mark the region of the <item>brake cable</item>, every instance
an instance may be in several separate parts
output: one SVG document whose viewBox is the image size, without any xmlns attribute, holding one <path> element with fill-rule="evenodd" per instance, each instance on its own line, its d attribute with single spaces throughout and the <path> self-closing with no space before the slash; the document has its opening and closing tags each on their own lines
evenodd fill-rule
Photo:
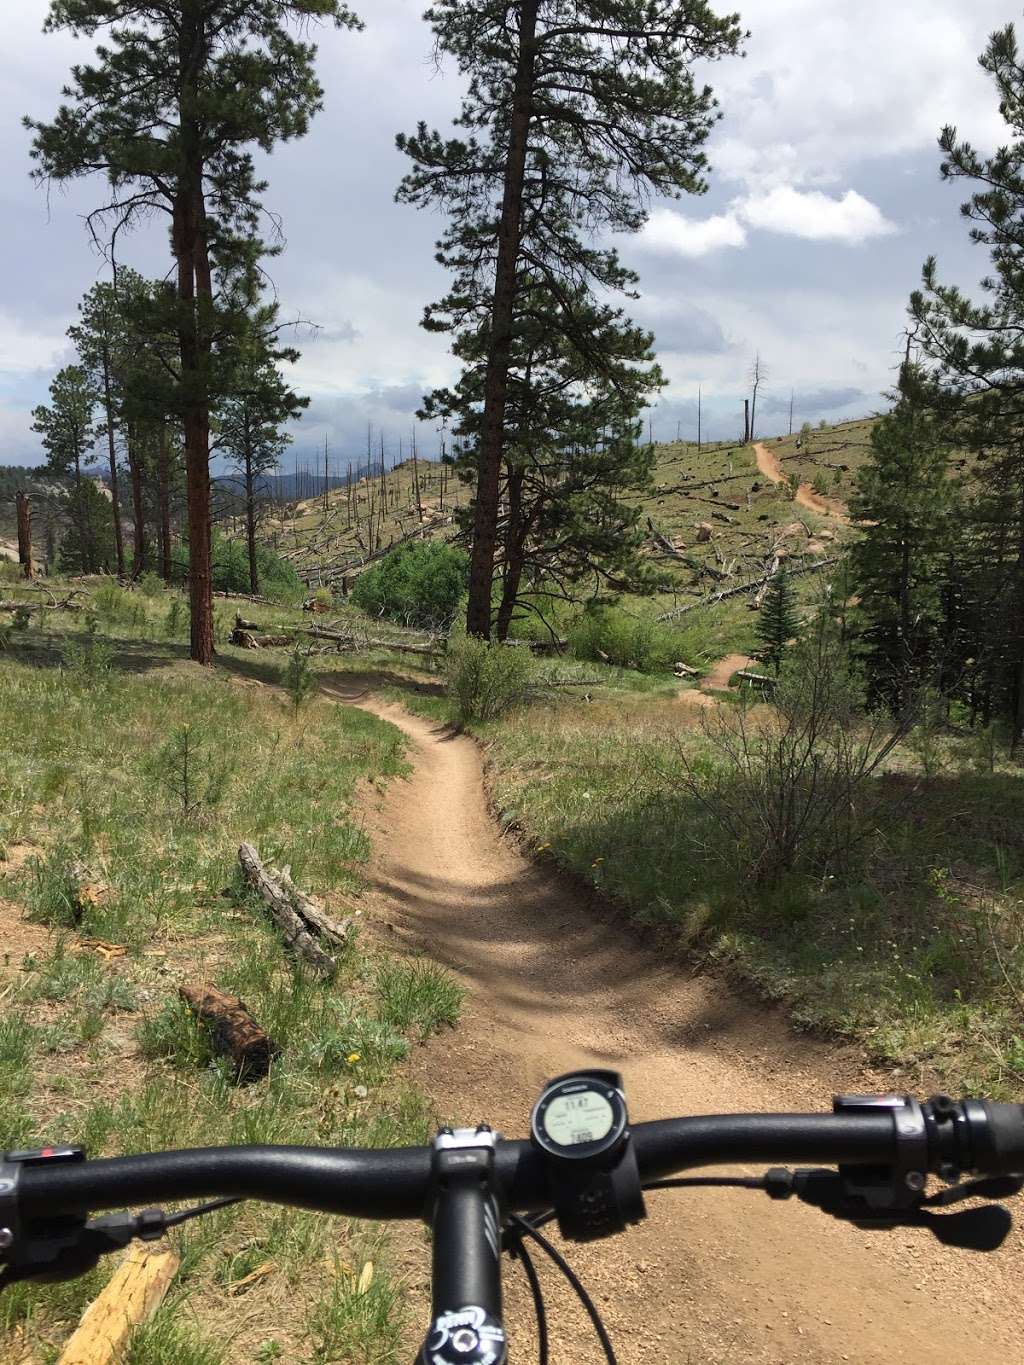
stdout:
<svg viewBox="0 0 1024 1365">
<path fill-rule="evenodd" d="M 518 1234 L 518 1240 L 527 1235 L 537 1243 L 566 1279 L 587 1313 L 604 1354 L 607 1365 L 619 1365 L 607 1331 L 597 1308 L 583 1284 L 567 1261 L 531 1221 L 511 1213 L 506 1221 Z"/>
<path fill-rule="evenodd" d="M 510 1239 L 507 1248 L 511 1259 L 519 1259 L 522 1263 L 532 1296 L 538 1335 L 538 1365 L 549 1365 L 549 1349 L 547 1319 L 541 1284 L 531 1255 L 524 1243 L 521 1234 Z"/>
</svg>

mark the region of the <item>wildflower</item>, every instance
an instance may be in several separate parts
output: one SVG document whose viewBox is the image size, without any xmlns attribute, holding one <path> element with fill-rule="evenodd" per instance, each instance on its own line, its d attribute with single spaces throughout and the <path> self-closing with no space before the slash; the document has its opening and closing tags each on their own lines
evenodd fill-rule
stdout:
<svg viewBox="0 0 1024 1365">
<path fill-rule="evenodd" d="M 351 1065 L 359 1062 L 361 1055 L 359 1052 L 351 1052 L 346 1059 L 347 1063 Z"/>
</svg>

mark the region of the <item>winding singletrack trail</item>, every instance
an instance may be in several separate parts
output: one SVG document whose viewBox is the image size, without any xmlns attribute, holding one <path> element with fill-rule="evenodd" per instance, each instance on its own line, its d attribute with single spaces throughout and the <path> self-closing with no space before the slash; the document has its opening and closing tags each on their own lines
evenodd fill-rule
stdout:
<svg viewBox="0 0 1024 1365">
<path fill-rule="evenodd" d="M 820 515 L 830 517 L 844 524 L 849 524 L 846 507 L 837 499 L 827 497 L 815 492 L 810 483 L 804 482 L 799 485 L 794 496 L 794 502 Z M 778 458 L 764 443 L 755 442 L 753 448 L 758 470 L 764 477 L 777 484 L 788 480 Z"/>
<path fill-rule="evenodd" d="M 396 724 L 410 739 L 411 777 L 393 782 L 367 820 L 376 850 L 368 917 L 381 933 L 452 967 L 468 989 L 460 1027 L 417 1051 L 412 1070 L 443 1120 L 472 1124 L 485 1118 L 509 1136 L 525 1136 L 529 1109 L 544 1079 L 583 1064 L 611 1065 L 624 1073 L 634 1119 L 735 1110 L 828 1109 L 833 1089 L 885 1088 L 882 1079 L 864 1074 L 856 1058 L 792 1035 L 776 1016 L 741 1002 L 719 979 L 696 977 L 638 942 L 633 934 L 503 838 L 487 810 L 480 751 L 474 742 L 366 694 L 367 678 L 336 677 L 326 690 Z M 1024 1262 L 1018 1233 L 996 1254 L 983 1257 L 941 1248 L 922 1230 L 864 1233 L 794 1202 L 777 1205 L 755 1191 L 652 1192 L 647 1222 L 610 1242 L 568 1251 L 606 1319 L 622 1365 L 863 1362 L 872 1365 L 939 1359 L 955 1365 L 1024 1359 Z M 601 1359 L 584 1315 L 543 1265 L 552 1329 L 552 1365 L 598 1365 Z M 506 1309 L 516 1365 L 535 1359 L 529 1301 L 517 1267 L 508 1268 Z M 400 1237 L 416 1319 L 425 1324 L 429 1252 L 419 1232 Z"/>
</svg>

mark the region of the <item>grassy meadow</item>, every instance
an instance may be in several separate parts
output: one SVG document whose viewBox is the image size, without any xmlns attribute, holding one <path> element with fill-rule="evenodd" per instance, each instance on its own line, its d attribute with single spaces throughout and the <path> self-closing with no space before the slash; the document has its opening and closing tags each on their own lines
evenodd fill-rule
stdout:
<svg viewBox="0 0 1024 1365">
<path fill-rule="evenodd" d="M 368 842 L 362 827 L 360 790 L 404 771 L 403 737 L 364 712 L 315 698 L 298 708 L 265 682 L 279 673 L 282 655 L 259 676 L 230 671 L 244 652 L 222 647 L 224 668 L 209 673 L 186 663 L 180 598 L 175 594 L 124 591 L 108 583 L 84 588 L 86 611 L 41 613 L 7 634 L 0 656 L 0 922 L 0 1146 L 44 1141 L 84 1143 L 93 1155 L 241 1141 L 381 1145 L 422 1141 L 432 1126 L 424 1102 L 400 1077 L 409 1047 L 458 1018 L 459 990 L 445 972 L 424 961 L 388 957 L 359 934 L 330 984 L 315 980 L 289 963 L 276 932 L 241 887 L 236 870 L 237 844 L 246 839 L 339 915 L 359 913 Z M 402 1326 L 401 1284 L 390 1274 L 387 1240 L 374 1228 L 268 1206 L 239 1205 L 174 1231 L 182 1264 L 165 1305 L 131 1343 L 128 1365 L 214 1365 L 277 1360 L 361 1362 L 395 1360 Z M 88 1276 L 63 1286 L 15 1286 L 0 1299 L 0 1359 L 49 1362 L 114 1266 L 110 1257 Z M 239 1087 L 177 997 L 178 984 L 205 981 L 240 996 L 282 1049 L 267 1079 Z M 229 631 L 235 607 L 218 606 L 221 635 Z"/>
</svg>

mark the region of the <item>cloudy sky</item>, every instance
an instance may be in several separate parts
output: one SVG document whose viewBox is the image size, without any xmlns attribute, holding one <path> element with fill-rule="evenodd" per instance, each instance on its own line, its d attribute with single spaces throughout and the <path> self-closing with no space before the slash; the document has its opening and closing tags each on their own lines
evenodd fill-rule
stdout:
<svg viewBox="0 0 1024 1365">
<path fill-rule="evenodd" d="M 969 286 L 984 272 L 984 253 L 969 244 L 957 211 L 963 188 L 939 182 L 936 134 L 947 121 L 985 150 L 1003 136 L 993 91 L 975 61 L 990 31 L 1021 16 L 1009 0 L 745 0 L 740 13 L 751 34 L 745 56 L 709 68 L 724 114 L 710 145 L 713 170 L 708 195 L 656 205 L 642 234 L 619 242 L 622 255 L 640 274 L 642 295 L 631 311 L 654 331 L 669 385 L 652 416 L 655 439 L 695 434 L 696 393 L 703 389 L 706 433 L 728 437 L 737 431 L 749 362 L 759 351 L 769 375 L 759 406 L 769 434 L 785 429 L 791 389 L 796 391 L 796 421 L 863 415 L 880 407 L 897 356 L 906 300 L 927 254 L 937 254 L 943 276 Z M 288 248 L 272 268 L 285 314 L 315 321 L 320 331 L 298 340 L 304 354 L 291 379 L 313 402 L 295 433 L 295 452 L 304 459 L 328 436 L 337 461 L 359 454 L 368 420 L 387 432 L 390 449 L 410 430 L 422 391 L 453 376 L 444 340 L 418 329 L 422 306 L 443 291 L 445 277 L 432 260 L 438 220 L 392 202 L 404 166 L 393 137 L 422 119 L 444 128 L 457 106 L 460 86 L 453 70 L 436 71 L 420 0 L 353 0 L 367 22 L 362 35 L 323 33 L 320 64 L 327 104 L 306 140 L 283 147 L 269 159 L 267 205 L 283 217 Z M 102 184 L 85 182 L 68 193 L 37 188 L 28 180 L 28 140 L 20 116 L 50 117 L 69 64 L 88 50 L 66 36 L 41 35 L 48 0 L 7 0 L 0 85 L 0 190 L 8 263 L 0 289 L 0 463 L 34 463 L 41 457 L 28 415 L 69 353 L 65 336 L 79 297 L 105 270 L 89 244 L 80 216 L 102 195 Z M 156 228 L 125 245 L 124 258 L 150 274 L 166 270 L 167 237 Z M 428 450 L 437 437 L 419 432 Z"/>
</svg>

